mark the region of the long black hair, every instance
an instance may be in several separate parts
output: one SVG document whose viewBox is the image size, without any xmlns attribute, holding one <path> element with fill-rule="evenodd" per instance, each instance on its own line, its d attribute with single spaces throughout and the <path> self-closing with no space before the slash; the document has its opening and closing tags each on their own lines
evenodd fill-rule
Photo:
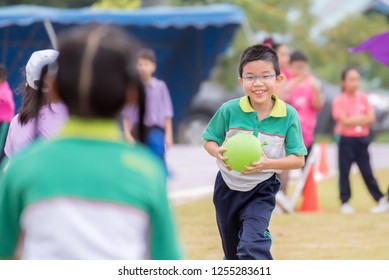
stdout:
<svg viewBox="0 0 389 280">
<path fill-rule="evenodd" d="M 39 87 L 36 90 L 27 84 L 25 86 L 22 100 L 22 104 L 19 113 L 19 121 L 21 125 L 27 124 L 30 120 L 38 118 L 39 113 L 40 109 L 43 105 L 47 103 L 47 98 L 43 91 L 44 82 L 43 82 L 48 70 L 48 66 L 47 65 L 42 68 L 39 81 L 35 81 L 35 84 Z"/>
</svg>

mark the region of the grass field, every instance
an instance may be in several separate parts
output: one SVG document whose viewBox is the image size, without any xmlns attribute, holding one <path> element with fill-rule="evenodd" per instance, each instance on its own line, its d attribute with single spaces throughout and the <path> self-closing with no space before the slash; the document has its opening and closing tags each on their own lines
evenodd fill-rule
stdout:
<svg viewBox="0 0 389 280">
<path fill-rule="evenodd" d="M 293 214 L 274 214 L 269 227 L 273 237 L 272 254 L 275 259 L 284 260 L 300 260 L 311 259 L 340 260 L 344 259 L 351 260 L 375 260 L 382 259 L 389 260 L 389 243 L 388 239 L 389 227 L 389 213 L 379 214 L 370 214 L 369 209 L 375 205 L 359 174 L 352 175 L 351 180 L 353 196 L 350 202 L 356 210 L 355 214 L 345 215 L 339 214 L 339 205 L 337 185 L 337 178 L 331 178 L 317 183 L 320 211 L 315 213 L 297 212 Z M 184 248 L 185 258 L 190 259 L 206 260 L 211 259 L 222 259 L 223 256 L 220 239 L 215 221 L 215 214 L 211 196 L 197 201 L 177 206 L 175 210 L 179 233 Z M 382 190 L 386 193 L 389 182 L 389 169 L 375 172 Z"/>
</svg>

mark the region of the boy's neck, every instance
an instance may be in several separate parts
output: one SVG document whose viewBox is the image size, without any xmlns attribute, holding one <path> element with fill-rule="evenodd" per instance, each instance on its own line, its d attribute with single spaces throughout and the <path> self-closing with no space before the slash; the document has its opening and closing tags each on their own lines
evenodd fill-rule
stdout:
<svg viewBox="0 0 389 280">
<path fill-rule="evenodd" d="M 270 115 L 271 112 L 274 106 L 275 102 L 272 97 L 270 100 L 270 102 L 259 104 L 253 104 L 250 102 L 253 108 L 258 114 L 259 119 L 263 119 L 269 115 Z"/>
<path fill-rule="evenodd" d="M 153 77 L 154 76 L 150 76 L 150 77 L 143 78 L 143 80 L 144 84 L 148 85 L 151 84 Z"/>
</svg>

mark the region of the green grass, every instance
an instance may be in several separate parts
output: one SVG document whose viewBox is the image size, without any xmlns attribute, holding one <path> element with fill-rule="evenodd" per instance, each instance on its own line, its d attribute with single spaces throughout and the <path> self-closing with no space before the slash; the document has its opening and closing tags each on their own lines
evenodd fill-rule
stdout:
<svg viewBox="0 0 389 280">
<path fill-rule="evenodd" d="M 373 141 L 371 142 L 376 143 L 389 143 L 389 132 L 380 132 L 375 135 Z M 316 134 L 315 137 L 315 142 L 318 143 L 322 142 L 333 143 L 335 142 L 335 140 L 333 136 L 328 134 Z"/>
<path fill-rule="evenodd" d="M 337 186 L 337 178 L 332 178 L 319 182 L 317 186 L 320 208 L 319 212 L 314 213 L 298 212 L 291 214 L 274 214 L 269 228 L 273 236 L 272 254 L 274 258 L 288 260 L 295 259 L 299 260 L 310 259 L 330 259 L 334 260 L 347 259 L 353 260 L 360 259 L 370 260 L 389 259 L 389 244 L 388 240 L 389 224 L 389 213 L 371 215 L 368 210 L 376 204 L 368 192 L 359 174 L 355 174 L 351 178 L 353 196 L 350 202 L 356 211 L 353 215 L 339 215 L 339 204 Z M 197 201 L 175 207 L 175 211 L 178 225 L 179 233 L 187 259 L 223 259 L 220 239 L 215 221 L 215 214 L 211 196 Z M 375 173 L 381 187 L 382 191 L 386 192 L 389 181 L 389 170 L 380 170 Z"/>
<path fill-rule="evenodd" d="M 374 141 L 376 143 L 389 143 L 389 132 L 382 132 L 384 133 L 380 133 L 375 136 Z"/>
</svg>

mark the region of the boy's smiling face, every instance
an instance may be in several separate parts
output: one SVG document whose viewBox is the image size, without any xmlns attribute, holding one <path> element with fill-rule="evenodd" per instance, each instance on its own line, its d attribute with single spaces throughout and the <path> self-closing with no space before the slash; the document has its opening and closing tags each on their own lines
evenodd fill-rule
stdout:
<svg viewBox="0 0 389 280">
<path fill-rule="evenodd" d="M 271 95 L 275 93 L 278 85 L 282 80 L 282 76 L 271 76 L 275 74 L 275 70 L 272 63 L 267 61 L 259 60 L 249 62 L 243 67 L 242 76 L 238 79 L 243 88 L 245 92 L 250 98 L 250 102 L 254 110 L 256 106 L 262 106 L 267 104 L 271 102 Z M 252 77 L 254 76 L 261 76 L 261 78 L 255 78 L 254 81 L 249 81 L 248 77 Z"/>
</svg>

